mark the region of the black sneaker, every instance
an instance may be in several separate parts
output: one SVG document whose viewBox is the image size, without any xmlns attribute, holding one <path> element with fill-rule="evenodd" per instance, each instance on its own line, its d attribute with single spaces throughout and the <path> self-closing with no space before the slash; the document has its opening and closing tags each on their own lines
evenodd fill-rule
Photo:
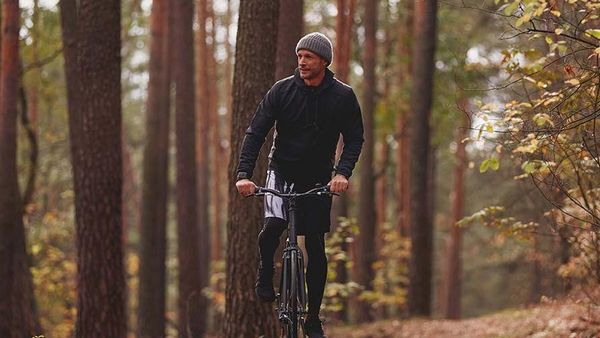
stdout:
<svg viewBox="0 0 600 338">
<path fill-rule="evenodd" d="M 317 319 L 308 318 L 304 325 L 304 331 L 305 335 L 309 338 L 327 338 L 324 334 L 321 321 L 317 318 Z"/>
<path fill-rule="evenodd" d="M 266 302 L 273 302 L 276 298 L 275 292 L 273 286 L 273 277 L 274 271 L 272 267 L 266 269 L 262 267 L 262 264 L 260 264 L 258 269 L 257 276 L 257 280 L 255 286 L 255 294 L 261 301 Z"/>
</svg>

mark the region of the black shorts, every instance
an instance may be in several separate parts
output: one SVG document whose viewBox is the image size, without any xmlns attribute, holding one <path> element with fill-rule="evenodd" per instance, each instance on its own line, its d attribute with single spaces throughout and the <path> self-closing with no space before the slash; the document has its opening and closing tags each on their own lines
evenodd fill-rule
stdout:
<svg viewBox="0 0 600 338">
<path fill-rule="evenodd" d="M 298 198 L 296 202 L 297 209 L 296 214 L 296 227 L 298 235 L 303 235 L 317 233 L 325 233 L 330 231 L 331 217 L 331 196 L 324 195 L 322 196 L 309 196 Z M 288 182 L 279 174 L 273 169 L 267 170 L 266 187 L 282 192 L 303 192 L 313 188 L 319 185 L 325 185 L 329 182 L 328 178 L 323 178 L 319 180 L 308 180 L 305 182 Z M 268 194 L 264 197 L 264 210 L 265 218 L 273 216 L 288 221 L 288 204 L 282 198 Z"/>
</svg>

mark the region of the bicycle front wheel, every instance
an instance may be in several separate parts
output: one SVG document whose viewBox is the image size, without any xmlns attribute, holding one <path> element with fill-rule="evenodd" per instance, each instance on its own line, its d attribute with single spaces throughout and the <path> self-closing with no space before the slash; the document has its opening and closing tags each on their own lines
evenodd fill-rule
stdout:
<svg viewBox="0 0 600 338">
<path fill-rule="evenodd" d="M 290 337 L 297 338 L 298 336 L 298 281 L 298 261 L 297 257 L 298 253 L 296 251 L 292 251 L 291 254 L 290 284 L 289 306 L 290 312 Z"/>
</svg>

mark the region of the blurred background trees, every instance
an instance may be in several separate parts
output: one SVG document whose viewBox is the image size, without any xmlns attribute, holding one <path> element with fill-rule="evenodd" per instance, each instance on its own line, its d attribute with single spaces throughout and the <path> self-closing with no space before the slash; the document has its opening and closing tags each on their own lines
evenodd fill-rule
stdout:
<svg viewBox="0 0 600 338">
<path fill-rule="evenodd" d="M 593 1 L 428 1 L 310 0 L 248 1 L 202 1 L 127 0 L 110 2 L 102 11 L 105 21 L 88 22 L 88 1 L 3 0 L 2 5 L 0 125 L 0 269 L 5 277 L 0 284 L 0 336 L 44 333 L 47 337 L 64 337 L 87 332 L 85 305 L 103 293 L 84 288 L 102 280 L 118 284 L 109 295 L 92 303 L 119 314 L 118 334 L 142 335 L 200 336 L 206 333 L 235 332 L 242 326 L 221 327 L 246 311 L 264 314 L 252 330 L 266 332 L 275 322 L 268 307 L 255 308 L 251 286 L 257 261 L 255 238 L 262 223 L 259 202 L 240 199 L 233 191 L 231 177 L 243 131 L 258 102 L 273 82 L 291 74 L 295 63 L 294 48 L 300 35 L 318 30 L 331 38 L 335 49 L 331 69 L 359 95 L 369 136 L 349 192 L 334 204 L 335 230 L 329 237 L 330 278 L 325 309 L 331 324 L 418 315 L 453 318 L 470 317 L 558 296 L 575 289 L 597 287 L 600 281 L 599 126 L 600 5 Z M 102 39 L 94 38 L 95 29 L 102 30 Z"/>
</svg>

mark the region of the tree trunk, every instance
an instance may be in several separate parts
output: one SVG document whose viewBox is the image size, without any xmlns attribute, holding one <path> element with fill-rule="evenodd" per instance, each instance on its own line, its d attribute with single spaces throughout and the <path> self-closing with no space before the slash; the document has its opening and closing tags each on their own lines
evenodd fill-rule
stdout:
<svg viewBox="0 0 600 338">
<path fill-rule="evenodd" d="M 397 220 L 397 229 L 403 237 L 409 237 L 410 203 L 410 139 L 408 130 L 409 122 L 409 105 L 403 100 L 399 104 L 400 108 L 397 114 L 396 121 L 396 129 L 398 144 L 396 152 L 396 176 L 397 188 L 396 192 L 397 204 L 396 210 Z M 403 13 L 402 20 L 399 20 L 398 49 L 398 57 L 400 58 L 399 73 L 399 85 L 401 93 L 406 93 L 410 87 L 411 78 L 410 73 L 412 66 L 411 58 L 414 4 L 413 1 L 404 1 L 399 11 Z"/>
<path fill-rule="evenodd" d="M 32 202 L 34 196 L 38 165 L 38 145 L 37 128 L 39 109 L 39 81 L 35 80 L 30 83 L 26 91 L 24 77 L 21 63 L 21 76 L 20 87 L 22 104 L 21 105 L 21 124 L 25 130 L 30 145 L 29 156 L 29 165 L 26 185 L 23 194 L 23 214 L 27 216 L 27 205 Z M 40 16 L 39 0 L 34 0 L 32 17 L 31 38 L 32 64 L 39 64 Z M 40 79 L 40 67 L 35 67 L 31 70 L 33 79 Z"/>
<path fill-rule="evenodd" d="M 214 263 L 222 259 L 222 227 L 224 226 L 223 217 L 222 206 L 225 205 L 223 198 L 223 188 L 226 178 L 226 171 L 222 169 L 225 165 L 227 154 L 221 143 L 222 124 L 219 119 L 217 86 L 209 86 L 210 127 L 211 169 L 211 203 L 212 209 L 211 233 L 211 259 Z M 217 83 L 217 63 L 215 59 L 216 37 L 216 26 L 212 0 L 209 0 L 207 6 L 207 16 L 211 23 L 211 45 L 207 44 L 207 52 L 209 65 L 208 74 L 208 83 Z"/>
<path fill-rule="evenodd" d="M 352 27 L 354 14 L 355 0 L 337 0 L 337 8 L 338 14 L 336 18 L 336 40 L 333 67 L 335 67 L 336 78 L 344 82 L 348 81 L 349 71 L 349 65 L 351 50 Z"/>
<path fill-rule="evenodd" d="M 452 204 L 452 217 L 451 221 L 448 248 L 446 259 L 445 284 L 443 295 L 445 299 L 443 302 L 445 307 L 443 310 L 447 319 L 460 319 L 461 315 L 462 263 L 461 253 L 462 251 L 462 228 L 455 225 L 463 217 L 465 196 L 464 189 L 464 176 L 466 168 L 466 159 L 465 143 L 460 142 L 467 137 L 470 129 L 468 122 L 464 119 L 466 123 L 462 123 L 461 127 L 457 131 L 455 140 L 457 147 L 455 155 L 454 180 L 454 188 L 451 196 Z M 466 99 L 462 99 L 461 107 L 465 107 L 466 103 Z"/>
<path fill-rule="evenodd" d="M 165 336 L 166 278 L 166 242 L 168 179 L 168 160 L 170 117 L 170 74 L 169 39 L 171 7 L 169 0 L 153 0 L 150 22 L 150 50 L 148 96 L 146 115 L 146 142 L 144 150 L 140 242 L 140 258 L 137 333 L 139 337 L 156 335 Z"/>
<path fill-rule="evenodd" d="M 275 79 L 279 80 L 289 76 L 293 75 L 297 65 L 297 57 L 295 51 L 296 44 L 302 38 L 304 22 L 303 15 L 304 0 L 281 0 L 279 8 L 278 28 L 275 73 Z M 275 269 L 274 280 L 276 284 L 281 279 L 281 264 L 278 264 L 277 258 L 282 257 L 284 245 L 280 245 L 275 252 Z M 287 236 L 287 232 L 283 232 L 280 239 L 280 243 L 285 243 Z M 270 133 L 267 139 L 268 144 L 272 144 L 272 134 Z M 303 238 L 298 239 L 302 243 Z"/>
<path fill-rule="evenodd" d="M 17 160 L 17 106 L 19 75 L 19 0 L 4 0 L 2 4 L 2 28 L 0 92 L 0 164 L 0 243 L 0 300 L 0 336 L 11 338 L 29 337 L 40 334 L 34 310 L 32 279 L 29 268 L 25 234 L 22 217 L 22 203 L 18 183 Z"/>
<path fill-rule="evenodd" d="M 297 66 L 297 59 L 295 51 L 296 44 L 302 36 L 304 23 L 303 18 L 303 14 L 304 0 L 281 0 L 279 12 L 277 41 L 276 64 L 275 79 L 278 80 L 292 75 Z"/>
<path fill-rule="evenodd" d="M 357 261 L 355 262 L 354 279 L 368 291 L 373 291 L 373 264 L 376 258 L 375 235 L 374 174 L 373 166 L 374 158 L 374 120 L 376 88 L 375 70 L 377 1 L 365 1 L 365 41 L 363 58 L 364 70 L 364 101 L 363 110 L 364 136 L 365 140 L 361 154 L 360 173 L 360 179 L 359 222 L 360 232 L 355 243 Z M 357 322 L 365 322 L 372 319 L 371 306 L 367 301 L 358 301 L 355 314 Z"/>
<path fill-rule="evenodd" d="M 86 149 L 72 153 L 73 163 L 77 227 L 78 271 L 77 287 L 78 291 L 78 305 L 76 331 L 76 337 L 126 337 L 126 316 L 125 312 L 126 296 L 123 261 L 121 211 L 122 187 L 121 110 L 120 1 L 116 0 L 100 2 L 89 0 L 80 0 L 77 23 L 72 21 L 74 12 L 64 11 L 65 19 L 72 24 L 69 28 L 77 27 L 76 34 L 71 31 L 64 32 L 69 38 L 68 43 L 75 41 L 78 81 L 75 86 L 79 87 L 76 100 L 78 110 L 68 112 L 79 116 L 71 120 L 77 123 L 70 126 L 72 144 L 77 144 L 76 149 Z M 75 10 L 75 4 L 70 2 L 70 10 Z M 71 58 L 65 57 L 66 62 L 73 62 Z M 67 70 L 73 64 L 66 64 Z"/>
<path fill-rule="evenodd" d="M 197 182 L 196 178 L 195 111 L 194 59 L 192 47 L 194 43 L 192 23 L 193 19 L 193 0 L 178 0 L 173 3 L 174 7 L 174 51 L 174 67 L 173 71 L 176 89 L 175 105 L 176 113 L 175 121 L 176 143 L 176 190 L 178 253 L 179 270 L 178 279 L 178 313 L 179 337 L 201 337 L 204 329 L 201 324 L 205 315 L 201 302 L 203 284 L 201 279 L 200 266 L 200 260 L 199 235 L 197 219 Z"/>
<path fill-rule="evenodd" d="M 211 92 L 210 87 L 214 86 L 209 77 L 209 71 L 211 59 L 208 52 L 206 27 L 207 23 L 207 0 L 199 0 L 197 4 L 197 18 L 199 27 L 196 38 L 197 52 L 196 58 L 197 62 L 196 113 L 196 162 L 197 184 L 197 219 L 199 235 L 198 241 L 200 262 L 199 268 L 201 287 L 199 291 L 208 286 L 210 258 L 210 241 L 209 210 L 211 193 L 209 187 L 210 168 L 209 163 L 210 120 L 211 110 Z M 206 331 L 207 321 L 207 309 L 209 304 L 207 298 L 200 294 L 200 316 L 197 320 L 202 333 Z"/>
<path fill-rule="evenodd" d="M 409 274 L 410 281 L 409 285 L 408 304 L 410 314 L 429 316 L 431 312 L 432 258 L 432 246 L 433 236 L 432 215 L 428 204 L 430 200 L 428 185 L 428 178 L 430 170 L 430 131 L 429 124 L 433 95 L 433 84 L 434 58 L 436 35 L 436 21 L 437 1 L 433 0 L 415 1 L 414 32 L 414 44 L 412 62 L 412 77 L 413 81 L 411 97 L 411 107 L 413 111 L 410 122 L 410 137 L 411 160 L 410 177 L 411 205 L 410 209 L 411 255 Z"/>
<path fill-rule="evenodd" d="M 271 304 L 260 303 L 254 296 L 254 279 L 258 263 L 257 246 L 257 237 L 260 226 L 263 222 L 262 204 L 257 200 L 248 200 L 238 194 L 234 185 L 230 183 L 229 192 L 229 211 L 230 219 L 227 226 L 228 234 L 226 288 L 226 308 L 223 333 L 225 337 L 257 337 L 263 335 L 268 338 L 277 336 L 277 323 Z M 229 182 L 235 182 L 237 164 L 244 132 L 258 104 L 273 83 L 277 27 L 279 1 L 255 0 L 247 0 L 240 3 L 238 31 L 236 46 L 236 61 L 234 74 L 231 143 L 232 149 L 229 166 Z M 259 157 L 255 171 L 254 179 L 257 184 L 264 184 L 266 165 L 266 146 Z"/>
<path fill-rule="evenodd" d="M 337 6 L 338 14 L 336 18 L 336 38 L 333 67 L 335 67 L 336 74 L 336 78 L 343 82 L 348 82 L 349 62 L 351 50 L 351 44 L 352 28 L 354 13 L 355 0 L 337 0 Z M 333 199 L 332 212 L 332 223 L 333 227 L 337 226 L 339 218 L 348 216 L 348 199 L 345 194 Z M 337 264 L 336 271 L 336 282 L 344 284 L 348 282 L 348 272 L 345 264 Z M 348 316 L 348 311 L 347 300 L 342 299 L 342 309 L 333 315 L 338 321 L 346 321 Z M 337 164 L 343 148 L 343 139 L 341 135 L 337 144 L 336 155 L 336 162 Z M 349 244 L 343 241 L 341 249 L 345 252 L 349 251 Z"/>
<path fill-rule="evenodd" d="M 231 45 L 228 40 L 231 34 L 231 27 L 232 9 L 231 0 L 227 0 L 227 10 L 225 15 L 224 24 L 226 27 L 225 42 L 225 57 L 223 69 L 224 97 L 225 115 L 222 120 L 221 125 L 223 129 L 221 147 L 222 145 L 222 166 L 219 171 L 220 188 L 222 193 L 223 205 L 229 205 L 229 197 L 228 193 L 230 184 L 227 171 L 222 168 L 229 168 L 229 164 L 231 149 L 231 124 L 232 94 L 232 69 L 234 56 L 231 49 Z M 228 218 L 228 208 L 221 208 L 223 220 L 222 226 L 226 225 Z M 226 230 L 221 238 L 226 244 Z M 225 253 L 226 248 L 221 249 L 221 256 Z"/>
</svg>

